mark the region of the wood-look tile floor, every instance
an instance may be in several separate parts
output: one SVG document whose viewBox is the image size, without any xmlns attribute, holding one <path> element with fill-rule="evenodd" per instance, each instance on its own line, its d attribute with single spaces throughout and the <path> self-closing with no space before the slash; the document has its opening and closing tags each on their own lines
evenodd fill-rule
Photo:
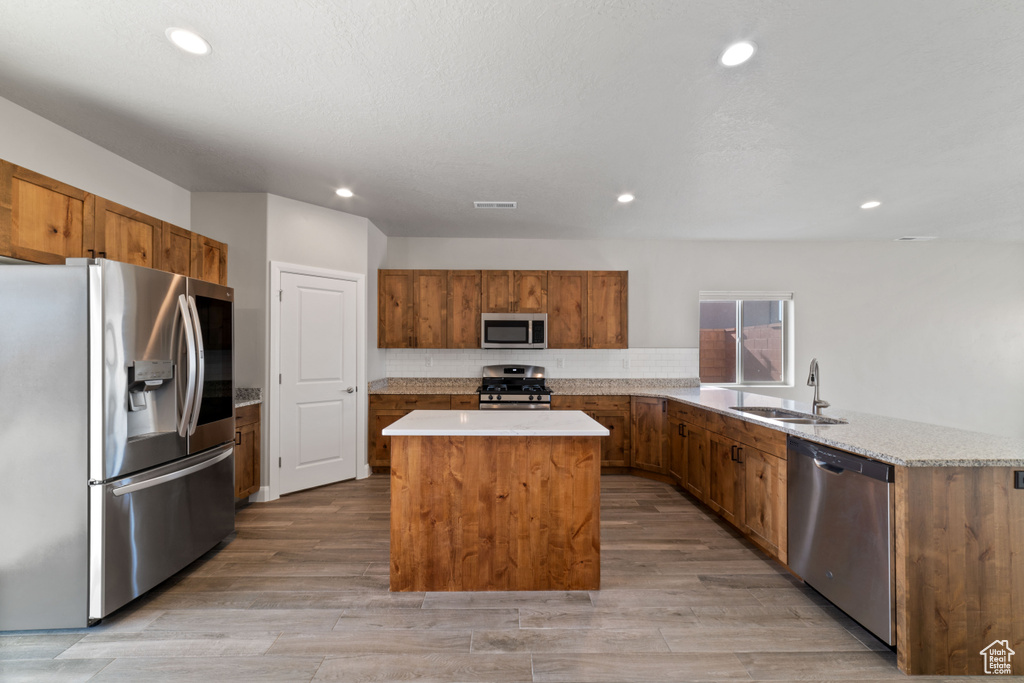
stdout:
<svg viewBox="0 0 1024 683">
<path fill-rule="evenodd" d="M 602 590 L 589 592 L 391 594 L 388 589 L 388 477 L 378 475 L 366 480 L 345 482 L 250 506 L 238 512 L 236 535 L 152 592 L 90 629 L 0 634 L 0 681 L 213 681 L 403 681 L 476 682 L 903 680 L 891 651 L 832 606 L 798 582 L 688 496 L 665 484 L 630 476 L 602 476 Z"/>
</svg>

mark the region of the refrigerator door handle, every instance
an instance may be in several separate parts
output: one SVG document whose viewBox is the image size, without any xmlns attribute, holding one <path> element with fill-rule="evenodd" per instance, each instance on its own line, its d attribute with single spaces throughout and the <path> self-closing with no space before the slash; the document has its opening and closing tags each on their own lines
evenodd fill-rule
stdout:
<svg viewBox="0 0 1024 683">
<path fill-rule="evenodd" d="M 181 294 L 178 298 L 178 303 L 182 320 L 187 357 L 187 381 L 180 421 L 178 427 L 178 434 L 183 437 L 187 436 L 191 418 L 193 413 L 193 406 L 196 389 L 196 378 L 197 352 L 192 329 L 192 319 L 185 295 Z"/>
<path fill-rule="evenodd" d="M 199 463 L 177 471 L 119 487 L 111 489 L 112 496 L 118 497 L 173 481 L 190 475 L 194 473 L 213 466 L 231 456 L 233 452 L 233 447 L 228 447 L 216 453 L 210 458 Z"/>
<path fill-rule="evenodd" d="M 203 397 L 203 393 L 205 369 L 205 350 L 199 316 L 193 296 L 188 295 L 188 304 L 193 320 L 194 332 L 197 349 L 197 376 L 193 412 L 188 430 L 190 436 L 194 433 L 198 423 Z"/>
</svg>

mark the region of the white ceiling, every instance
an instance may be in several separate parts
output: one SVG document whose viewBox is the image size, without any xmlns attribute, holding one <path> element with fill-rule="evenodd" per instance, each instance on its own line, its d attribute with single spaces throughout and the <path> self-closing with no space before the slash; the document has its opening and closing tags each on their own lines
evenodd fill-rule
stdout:
<svg viewBox="0 0 1024 683">
<path fill-rule="evenodd" d="M 722 239 L 887 239 L 916 234 L 963 240 L 1024 241 L 1024 3 L 1020 0 L 533 0 L 180 0 L 175 2 L 24 0 L 4 3 L 0 25 L 0 94 L 192 191 L 268 192 L 368 217 L 389 236 L 425 236 Z M 212 42 L 214 53 L 201 59 L 179 51 L 164 38 L 167 26 L 191 27 Z M 728 70 L 716 62 L 724 46 L 741 38 L 754 41 L 759 50 L 748 64 Z M 473 210 L 473 200 L 518 200 L 516 211 Z M 356 196 L 345 201 L 332 193 L 339 186 L 352 187 Z M 638 196 L 631 206 L 615 202 L 622 191 Z M 857 208 L 869 198 L 884 202 L 871 212 Z"/>
</svg>

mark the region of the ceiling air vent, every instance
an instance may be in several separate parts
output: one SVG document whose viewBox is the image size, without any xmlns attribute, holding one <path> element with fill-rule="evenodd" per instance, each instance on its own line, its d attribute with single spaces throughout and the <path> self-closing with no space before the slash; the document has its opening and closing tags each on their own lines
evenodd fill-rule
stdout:
<svg viewBox="0 0 1024 683">
<path fill-rule="evenodd" d="M 910 242 L 917 241 L 927 241 L 934 240 L 937 238 L 934 236 L 906 236 L 897 238 L 893 241 L 906 241 Z"/>
<path fill-rule="evenodd" d="M 474 207 L 478 209 L 517 209 L 517 202 L 511 201 L 474 201 Z"/>
</svg>

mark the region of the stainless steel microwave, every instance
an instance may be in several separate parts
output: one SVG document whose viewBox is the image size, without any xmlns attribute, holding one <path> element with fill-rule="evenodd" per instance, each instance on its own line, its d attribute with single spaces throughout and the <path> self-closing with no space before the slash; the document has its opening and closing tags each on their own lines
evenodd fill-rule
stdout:
<svg viewBox="0 0 1024 683">
<path fill-rule="evenodd" d="M 483 313 L 481 325 L 481 348 L 512 349 L 547 349 L 547 314 L 495 313 Z"/>
</svg>

